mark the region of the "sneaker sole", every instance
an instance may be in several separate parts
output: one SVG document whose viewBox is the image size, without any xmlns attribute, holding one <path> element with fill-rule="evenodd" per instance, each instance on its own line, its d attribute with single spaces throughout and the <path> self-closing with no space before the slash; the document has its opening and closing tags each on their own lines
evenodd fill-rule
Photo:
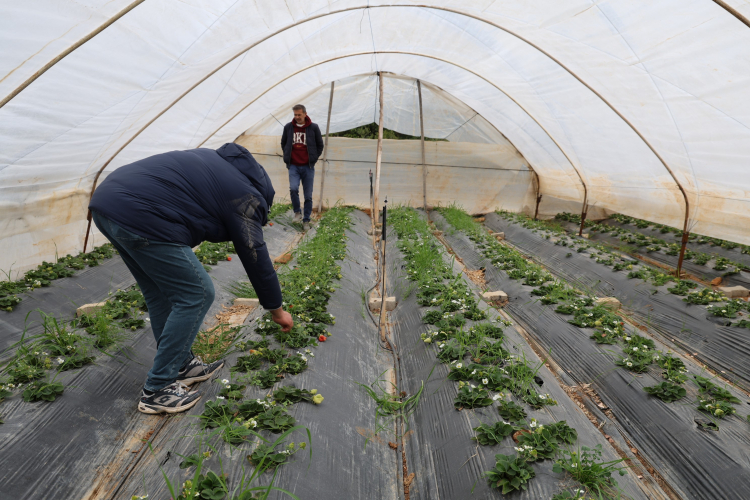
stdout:
<svg viewBox="0 0 750 500">
<path fill-rule="evenodd" d="M 145 414 L 152 414 L 169 413 L 171 414 L 183 412 L 191 408 L 196 405 L 201 398 L 201 395 L 199 397 L 187 404 L 177 407 L 160 407 L 149 405 L 139 402 L 138 409 L 141 412 Z"/>
<path fill-rule="evenodd" d="M 201 382 L 207 380 L 217 373 L 219 369 L 220 369 L 225 365 L 223 361 L 215 370 L 210 373 L 194 377 L 183 379 L 177 379 L 177 381 L 187 386 L 191 386 L 193 384 L 197 382 Z"/>
</svg>

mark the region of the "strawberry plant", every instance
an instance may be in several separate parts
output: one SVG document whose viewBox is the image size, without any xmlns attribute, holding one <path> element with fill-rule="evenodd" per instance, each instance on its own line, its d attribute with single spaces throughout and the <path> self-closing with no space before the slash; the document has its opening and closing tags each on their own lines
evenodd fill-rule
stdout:
<svg viewBox="0 0 750 500">
<path fill-rule="evenodd" d="M 499 421 L 494 424 L 483 424 L 473 429 L 477 435 L 471 439 L 478 442 L 480 445 L 487 446 L 495 445 L 499 443 L 514 432 L 515 428 L 510 423 L 503 421 Z"/>
<path fill-rule="evenodd" d="M 257 467 L 262 467 L 264 470 L 273 469 L 287 462 L 292 455 L 297 451 L 305 448 L 306 443 L 302 442 L 297 447 L 295 443 L 291 443 L 284 449 L 280 451 L 276 451 L 274 446 L 261 443 L 256 447 L 252 454 L 247 457 L 250 463 Z"/>
<path fill-rule="evenodd" d="M 45 380 L 35 380 L 26 385 L 22 394 L 23 400 L 27 402 L 44 401 L 54 401 L 58 396 L 64 392 L 64 386 L 60 383 L 53 380 L 43 379 Z"/>
<path fill-rule="evenodd" d="M 523 457 L 499 454 L 497 454 L 495 467 L 491 470 L 486 472 L 485 476 L 490 487 L 499 489 L 503 495 L 516 491 L 526 490 L 528 481 L 535 476 L 535 472 Z"/>
<path fill-rule="evenodd" d="M 459 382 L 459 390 L 454 402 L 454 406 L 456 409 L 485 407 L 491 405 L 494 401 L 489 397 L 489 393 L 483 388 L 462 382 Z"/>
<path fill-rule="evenodd" d="M 746 308 L 747 304 L 743 301 L 735 299 L 722 304 L 712 304 L 707 307 L 707 311 L 714 316 L 728 318 L 735 318 L 738 312 Z"/>
<path fill-rule="evenodd" d="M 295 424 L 295 419 L 287 413 L 283 406 L 274 406 L 257 415 L 256 420 L 260 429 L 264 429 L 277 434 L 292 428 Z"/>
<path fill-rule="evenodd" d="M 234 384 L 228 383 L 228 380 L 224 379 L 222 382 L 223 387 L 219 393 L 219 397 L 220 396 L 227 399 L 231 399 L 238 400 L 243 398 L 243 392 L 246 387 L 245 385 Z"/>
<path fill-rule="evenodd" d="M 277 403 L 286 404 L 294 404 L 302 401 L 313 402 L 314 397 L 318 394 L 316 389 L 310 390 L 299 389 L 292 386 L 284 386 L 273 392 L 273 398 Z"/>
<path fill-rule="evenodd" d="M 502 418 L 507 420 L 511 422 L 519 422 L 527 417 L 527 413 L 523 408 L 512 401 L 506 401 L 502 400 L 498 406 L 498 412 Z"/>
<path fill-rule="evenodd" d="M 686 396 L 686 390 L 678 385 L 665 381 L 655 386 L 648 387 L 644 387 L 644 391 L 668 403 L 676 401 Z"/>
</svg>

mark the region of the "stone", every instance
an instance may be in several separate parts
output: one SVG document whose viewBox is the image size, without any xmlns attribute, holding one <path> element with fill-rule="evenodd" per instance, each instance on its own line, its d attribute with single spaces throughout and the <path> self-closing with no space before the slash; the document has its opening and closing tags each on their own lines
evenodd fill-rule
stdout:
<svg viewBox="0 0 750 500">
<path fill-rule="evenodd" d="M 590 234 L 588 233 L 582 233 L 581 236 L 586 239 L 589 239 L 590 238 Z"/>
<path fill-rule="evenodd" d="M 483 293 L 482 296 L 486 301 L 491 302 L 497 302 L 501 304 L 504 304 L 508 302 L 508 296 L 506 292 L 500 291 L 489 291 Z"/>
<path fill-rule="evenodd" d="M 503 240 L 505 239 L 505 235 L 504 232 L 495 232 L 491 235 L 499 240 Z"/>
<path fill-rule="evenodd" d="M 722 292 L 728 298 L 744 298 L 750 296 L 750 290 L 742 286 L 734 286 L 732 287 L 719 287 L 718 291 Z"/>
<path fill-rule="evenodd" d="M 376 311 L 381 309 L 382 299 L 379 297 L 370 297 L 368 305 L 371 311 Z M 386 297 L 386 311 L 391 311 L 395 309 L 397 304 L 396 297 Z"/>
<path fill-rule="evenodd" d="M 279 256 L 274 259 L 274 263 L 281 264 L 286 264 L 292 260 L 292 254 L 287 252 Z"/>
<path fill-rule="evenodd" d="M 720 276 L 715 278 L 709 283 L 714 286 L 718 286 L 722 284 L 723 278 Z"/>
<path fill-rule="evenodd" d="M 239 306 L 246 306 L 255 308 L 259 306 L 259 299 L 255 298 L 235 298 L 232 305 Z"/>
<path fill-rule="evenodd" d="M 106 302 L 102 302 L 98 303 L 92 303 L 83 305 L 77 308 L 76 312 L 77 318 L 85 314 L 92 314 L 94 313 L 106 305 Z"/>
<path fill-rule="evenodd" d="M 604 298 L 599 298 L 595 300 L 595 305 L 599 306 L 599 305 L 603 306 L 608 309 L 615 311 L 619 310 L 621 308 L 621 304 L 619 300 L 613 297 L 602 297 Z"/>
</svg>

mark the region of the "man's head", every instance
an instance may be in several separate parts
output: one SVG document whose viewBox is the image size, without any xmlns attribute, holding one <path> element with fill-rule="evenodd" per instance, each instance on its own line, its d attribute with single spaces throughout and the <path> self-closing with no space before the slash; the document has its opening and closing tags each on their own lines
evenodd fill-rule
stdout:
<svg viewBox="0 0 750 500">
<path fill-rule="evenodd" d="M 301 125 L 304 124 L 307 115 L 305 105 L 298 104 L 293 107 L 294 118 L 297 123 Z"/>
</svg>

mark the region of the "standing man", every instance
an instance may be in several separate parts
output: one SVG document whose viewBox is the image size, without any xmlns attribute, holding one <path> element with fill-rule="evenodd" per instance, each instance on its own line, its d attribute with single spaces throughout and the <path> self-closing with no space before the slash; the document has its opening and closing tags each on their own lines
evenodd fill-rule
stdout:
<svg viewBox="0 0 750 500">
<path fill-rule="evenodd" d="M 294 119 L 285 126 L 281 138 L 281 145 L 283 152 L 283 159 L 287 167 L 289 175 L 290 193 L 295 222 L 303 221 L 304 230 L 308 230 L 312 210 L 313 198 L 314 166 L 323 151 L 324 144 L 320 130 L 317 124 L 313 123 L 307 114 L 305 106 L 298 104 L 293 107 Z M 301 212 L 299 196 L 299 186 L 301 180 L 304 191 L 304 216 Z"/>
<path fill-rule="evenodd" d="M 222 360 L 207 364 L 192 353 L 191 346 L 214 299 L 214 285 L 191 248 L 204 241 L 217 242 L 232 241 L 261 305 L 272 313 L 273 320 L 288 332 L 293 325 L 291 315 L 283 310 L 280 285 L 264 242 L 262 228 L 266 223 L 275 192 L 264 170 L 244 147 L 229 142 L 217 150 L 197 149 L 159 154 L 119 168 L 110 174 L 95 191 L 89 205 L 94 223 L 104 236 L 110 240 L 136 280 L 145 298 L 157 347 L 154 362 L 142 391 L 138 408 L 143 413 L 178 413 L 193 407 L 201 397 L 197 391 L 190 391 L 187 386 L 211 378 L 224 364 Z"/>
</svg>

